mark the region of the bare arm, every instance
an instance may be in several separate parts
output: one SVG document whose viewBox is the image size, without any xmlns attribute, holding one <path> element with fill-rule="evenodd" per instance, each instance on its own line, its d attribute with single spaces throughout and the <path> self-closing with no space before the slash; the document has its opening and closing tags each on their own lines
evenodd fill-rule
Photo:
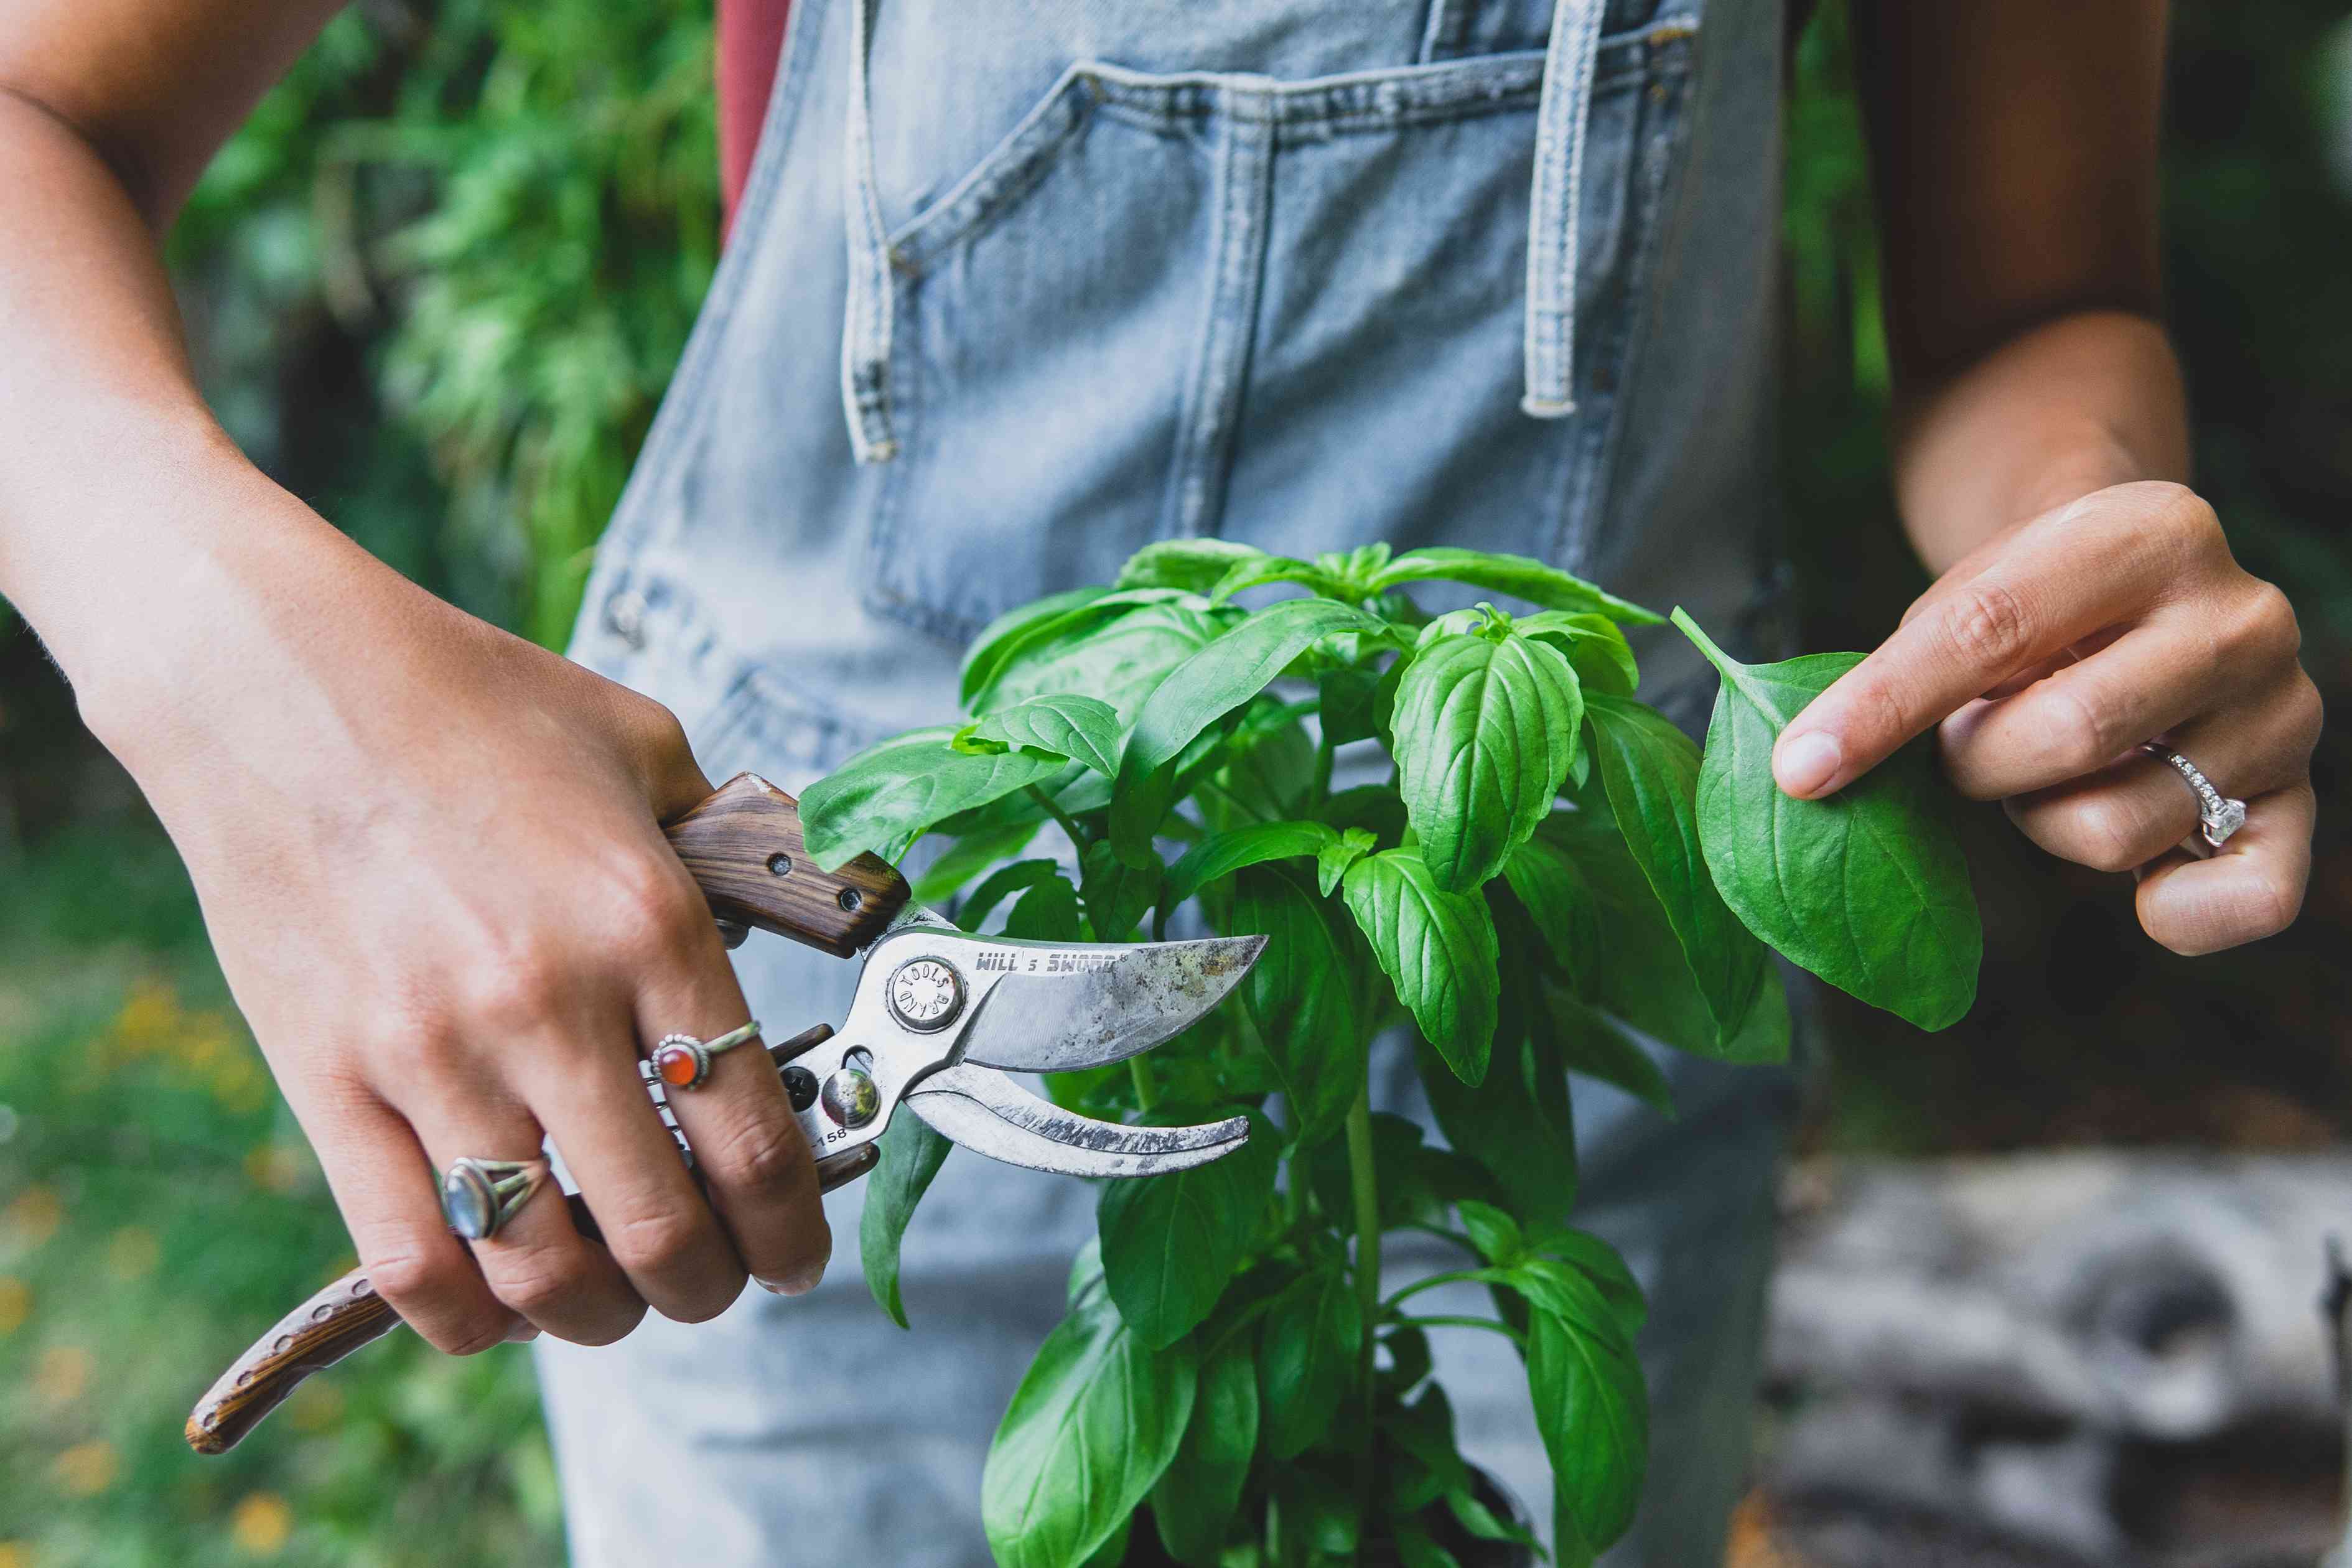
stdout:
<svg viewBox="0 0 2352 1568">
<path fill-rule="evenodd" d="M 708 1037 L 742 1023 L 746 1007 L 698 893 L 657 826 L 708 791 L 673 719 L 658 706 L 459 613 L 393 574 L 250 466 L 211 418 L 194 386 L 156 242 L 216 147 L 336 8 L 326 0 L 11 0 L 0 16 L 0 584 L 58 658 L 93 728 L 137 777 L 187 860 L 235 995 L 312 1141 L 380 1293 L 445 1350 L 474 1350 L 537 1328 L 592 1343 L 625 1334 L 649 1305 L 689 1321 L 722 1310 L 750 1272 L 794 1289 L 812 1284 L 830 1248 L 810 1162 L 774 1074 L 731 1052 L 677 1111 L 711 1179 L 711 1204 L 697 1194 L 637 1084 L 640 1043 L 674 1029 Z M 551 1134 L 562 1148 L 612 1247 L 592 1247 L 552 1199 L 536 1199 L 472 1255 L 441 1223 L 431 1171 L 457 1156 L 527 1158 Z"/>
<path fill-rule="evenodd" d="M 1886 261 L 1888 332 L 1897 374 L 1896 486 L 1906 531 L 1937 579 L 1895 636 L 1789 725 L 1774 754 L 1779 782 L 1801 797 L 1832 794 L 1922 731 L 1937 726 L 1948 770 L 1965 793 L 2000 801 L 2029 838 L 2063 858 L 2136 876 L 2142 926 L 2178 952 L 2204 952 L 2276 932 L 2297 913 L 2308 875 L 2314 801 L 2307 768 L 2321 719 L 2316 690 L 2295 660 L 2300 637 L 2285 596 L 2237 566 L 2214 511 L 2188 488 L 2189 444 L 2181 375 L 2158 321 L 2157 149 L 2166 12 L 2160 0 L 2111 0 L 2053 7 L 2031 0 L 1854 0 L 1855 37 L 1871 129 Z M 2249 824 L 2210 860 L 2174 848 L 2197 826 L 2196 796 L 2137 744 L 2158 737 L 2204 767 L 2224 792 L 2250 802 Z"/>
</svg>

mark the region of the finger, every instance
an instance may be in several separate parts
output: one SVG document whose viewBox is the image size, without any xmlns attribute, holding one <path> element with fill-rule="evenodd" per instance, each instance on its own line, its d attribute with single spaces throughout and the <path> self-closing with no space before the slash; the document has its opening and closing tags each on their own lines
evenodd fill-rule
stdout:
<svg viewBox="0 0 2352 1568">
<path fill-rule="evenodd" d="M 668 1102 L 708 1185 L 709 1195 L 753 1278 L 772 1293 L 798 1294 L 815 1287 L 831 1255 L 831 1237 L 820 1200 L 814 1162 L 776 1068 L 759 1040 L 731 1047 L 712 1059 L 709 1076 L 698 1086 L 667 1089 Z M 680 950 L 670 965 L 647 973 L 637 1005 L 639 1035 L 650 1045 L 674 1031 L 709 1040 L 746 1022 L 750 1012 L 714 927 L 706 917 L 678 932 Z"/>
<path fill-rule="evenodd" d="M 2171 615 L 2136 626 L 2103 652 L 2061 668 L 2011 696 L 1966 705 L 1942 722 L 1938 740 L 1948 777 L 1960 794 L 1978 800 L 1996 800 L 2039 790 L 2103 769 L 2134 747 L 2185 723 L 2199 712 L 2235 701 L 2262 673 L 2241 659 L 2214 660 L 2209 641 Z"/>
<path fill-rule="evenodd" d="M 2251 800 L 2246 824 L 2211 858 L 2168 860 L 2142 877 L 2136 896 L 2138 917 L 2148 934 L 2167 948 L 2188 956 L 2212 952 L 2275 934 L 2290 925 L 2300 910 L 2309 876 L 2315 798 L 2307 782 Z"/>
<path fill-rule="evenodd" d="M 2199 824 L 2199 798 L 2174 768 L 2158 759 L 2136 752 L 2084 777 L 2007 800 L 2004 809 L 2028 838 L 2052 854 L 2096 868 L 2118 873 L 2146 865 L 2189 836 Z M 2322 708 L 2316 689 L 2299 669 L 2263 700 L 2224 709 L 2175 730 L 2168 743 L 2200 764 L 2223 794 L 2251 799 L 2305 780 L 2320 729 Z"/>
<path fill-rule="evenodd" d="M 628 1334 L 643 1318 L 646 1305 L 608 1250 L 585 1239 L 576 1230 L 552 1178 L 546 1179 L 490 1237 L 468 1243 L 475 1263 L 495 1296 L 530 1323 L 559 1339 L 585 1345 L 607 1344 Z M 464 1156 L 490 1162 L 540 1159 L 544 1136 L 535 1117 L 502 1091 L 478 1095 L 431 1097 L 409 1111 L 439 1173 Z"/>
<path fill-rule="evenodd" d="M 719 1315 L 739 1296 L 747 1273 L 712 1208 L 692 1179 L 668 1130 L 664 1127 L 638 1074 L 635 1024 L 624 1011 L 598 1026 L 597 1035 L 610 1046 L 525 1083 L 530 1104 L 550 1131 L 616 1260 L 639 1295 L 665 1316 L 682 1322 L 699 1322 Z"/>
<path fill-rule="evenodd" d="M 523 1321 L 493 1293 L 460 1240 L 449 1232 L 442 1216 L 431 1160 L 404 1119 L 369 1090 L 354 1087 L 347 1101 L 304 1117 L 323 1170 L 353 1239 L 362 1267 L 377 1294 L 428 1342 L 447 1353 L 475 1354 L 515 1336 Z"/>
<path fill-rule="evenodd" d="M 1775 779 L 1786 793 L 1804 799 L 1832 793 L 1954 711 L 2066 647 L 2126 619 L 2161 597 L 2168 570 L 2177 571 L 2177 552 L 2148 537 L 2145 522 L 2117 509 L 2077 503 L 2011 535 L 2000 553 L 1974 576 L 1931 592 L 1929 601 L 1879 647 L 1818 697 L 1787 727 L 1774 749 Z"/>
</svg>

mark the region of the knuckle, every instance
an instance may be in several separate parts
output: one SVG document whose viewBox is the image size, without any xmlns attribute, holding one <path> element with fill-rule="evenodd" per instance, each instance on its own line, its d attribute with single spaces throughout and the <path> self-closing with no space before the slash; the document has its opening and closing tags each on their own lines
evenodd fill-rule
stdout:
<svg viewBox="0 0 2352 1568">
<path fill-rule="evenodd" d="M 2291 661 L 2301 652 L 2302 637 L 2298 618 L 2287 595 L 2273 583 L 2258 582 L 2247 597 L 2235 626 L 2235 642 L 2255 663 L 2265 666 Z"/>
<path fill-rule="evenodd" d="M 462 984 L 469 1014 L 501 1033 L 523 1034 L 562 1009 L 571 984 L 570 966 L 549 942 L 521 940 L 488 956 Z"/>
<path fill-rule="evenodd" d="M 640 1274 L 676 1279 L 691 1269 L 702 1251 L 703 1226 L 698 1217 L 676 1209 L 663 1208 L 631 1215 L 607 1233 L 612 1250 L 633 1276 Z"/>
<path fill-rule="evenodd" d="M 476 1354 L 503 1342 L 510 1324 L 505 1313 L 454 1309 L 454 1299 L 463 1294 L 464 1282 L 457 1267 L 412 1252 L 394 1252 L 368 1264 L 365 1273 L 375 1293 L 443 1352 L 459 1356 Z"/>
<path fill-rule="evenodd" d="M 406 1315 L 409 1308 L 423 1308 L 445 1293 L 449 1281 L 446 1269 L 418 1253 L 394 1252 L 382 1257 L 367 1264 L 366 1274 L 376 1294 Z"/>
<path fill-rule="evenodd" d="M 2146 847 L 2147 827 L 2139 814 L 2119 800 L 2103 799 L 2081 802 L 2074 810 L 2074 832 L 2075 854 L 2072 858 L 2096 870 L 2118 874 L 2130 871 L 2149 858 Z"/>
<path fill-rule="evenodd" d="M 528 1254 L 501 1263 L 492 1287 L 499 1299 L 523 1316 L 536 1322 L 578 1304 L 587 1289 L 586 1270 L 575 1265 L 568 1267 L 556 1258 Z"/>
<path fill-rule="evenodd" d="M 698 888 L 675 866 L 665 867 L 648 856 L 627 859 L 612 872 L 605 897 L 614 922 L 614 943 L 623 953 L 640 961 L 669 960 L 691 953 L 713 928 L 709 910 Z"/>
<path fill-rule="evenodd" d="M 2032 647 L 2033 625 L 2031 611 L 2021 595 L 2001 584 L 1979 581 L 1959 590 L 1945 616 L 1946 635 L 1958 658 L 1971 668 L 2008 670 L 2021 662 Z"/>
<path fill-rule="evenodd" d="M 2054 763 L 2074 775 L 2094 772 L 2116 757 L 2128 742 L 2124 706 L 2111 695 L 2082 685 L 2053 683 L 2051 696 L 2059 708 L 2047 740 Z"/>
<path fill-rule="evenodd" d="M 2290 747 L 2300 759 L 2306 761 L 2316 747 L 2324 727 L 2326 713 L 2325 700 L 2317 686 L 2307 674 L 2298 668 L 2287 701 L 2288 737 Z"/>
<path fill-rule="evenodd" d="M 706 1161 L 727 1184 L 764 1196 L 785 1197 L 804 1190 L 814 1194 L 814 1166 L 796 1125 L 781 1117 L 747 1116 L 719 1137 Z"/>
<path fill-rule="evenodd" d="M 2226 543 L 2216 509 L 2191 488 L 2173 481 L 2151 481 L 2154 517 L 2158 526 L 2171 537 L 2201 550 Z"/>
</svg>

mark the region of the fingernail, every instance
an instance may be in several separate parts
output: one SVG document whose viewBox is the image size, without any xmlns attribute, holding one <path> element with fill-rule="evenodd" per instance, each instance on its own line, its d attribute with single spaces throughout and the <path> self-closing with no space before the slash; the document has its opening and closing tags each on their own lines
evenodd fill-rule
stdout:
<svg viewBox="0 0 2352 1568">
<path fill-rule="evenodd" d="M 519 1325 L 507 1335 L 506 1343 L 527 1343 L 536 1339 L 541 1331 L 538 1326 L 525 1322 Z"/>
<path fill-rule="evenodd" d="M 825 1271 L 826 1260 L 821 1260 L 781 1280 L 753 1276 L 754 1282 L 772 1294 L 791 1297 L 796 1297 L 814 1289 L 822 1279 Z"/>
<path fill-rule="evenodd" d="M 1843 763 L 1842 747 L 1834 735 L 1819 730 L 1807 731 L 1784 741 L 1777 747 L 1774 758 L 1774 777 L 1785 794 L 1801 798 L 1809 798 L 1823 791 L 1837 774 Z"/>
</svg>

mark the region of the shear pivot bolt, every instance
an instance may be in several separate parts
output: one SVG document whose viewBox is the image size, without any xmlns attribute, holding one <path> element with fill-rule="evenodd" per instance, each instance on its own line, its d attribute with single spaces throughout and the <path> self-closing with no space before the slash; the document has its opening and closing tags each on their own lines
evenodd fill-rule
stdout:
<svg viewBox="0 0 2352 1568">
<path fill-rule="evenodd" d="M 845 1067 L 834 1073 L 824 1084 L 821 1099 L 824 1113 L 836 1123 L 847 1129 L 860 1128 L 871 1122 L 879 1111 L 879 1093 L 870 1075 L 856 1068 Z"/>
<path fill-rule="evenodd" d="M 939 958 L 924 957 L 908 960 L 891 974 L 886 989 L 888 1008 L 899 1023 L 912 1031 L 929 1033 L 944 1028 L 954 1021 L 964 1006 L 965 990 L 961 976 L 952 965 Z"/>
<path fill-rule="evenodd" d="M 818 1097 L 818 1087 L 814 1075 L 800 1066 L 789 1066 L 782 1069 L 782 1079 L 791 1104 L 796 1112 L 806 1110 Z"/>
</svg>

